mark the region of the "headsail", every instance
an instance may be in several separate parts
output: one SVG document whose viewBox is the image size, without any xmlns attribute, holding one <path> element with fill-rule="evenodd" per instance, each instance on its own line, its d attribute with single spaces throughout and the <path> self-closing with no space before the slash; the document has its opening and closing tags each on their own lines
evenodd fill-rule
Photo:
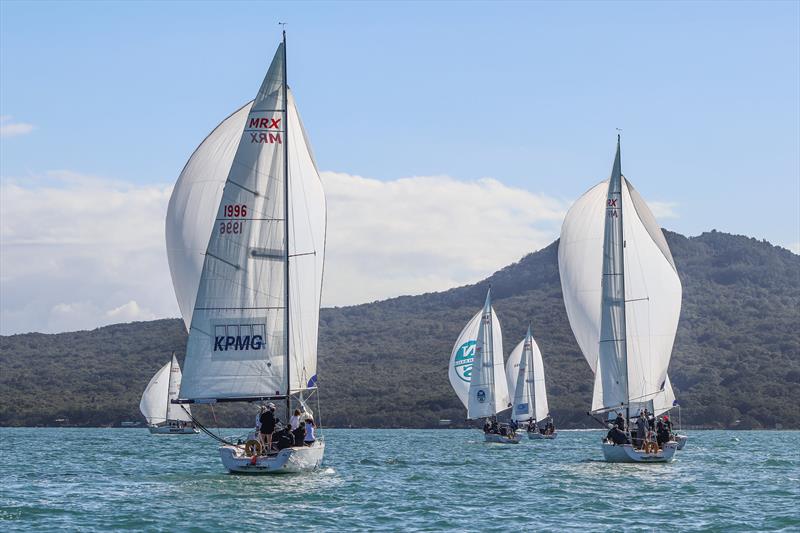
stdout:
<svg viewBox="0 0 800 533">
<path fill-rule="evenodd" d="M 140 402 L 140 410 L 149 425 L 153 425 L 163 423 L 167 420 L 167 398 L 168 398 L 170 370 L 171 363 L 167 363 L 161 367 L 151 379 L 142 395 Z"/>
<path fill-rule="evenodd" d="M 513 394 L 512 405 L 512 419 L 519 421 L 525 421 L 531 418 L 538 421 L 542 420 L 549 415 L 549 408 L 547 400 L 543 362 L 540 350 L 529 328 L 525 338 L 512 351 L 506 364 L 506 374 L 509 390 Z"/>
<path fill-rule="evenodd" d="M 489 291 L 482 311 L 476 340 L 475 355 L 471 373 L 468 402 L 468 419 L 486 418 L 510 407 L 510 401 L 504 367 L 502 343 L 502 335 L 499 322 L 491 306 L 491 296 Z"/>
<path fill-rule="evenodd" d="M 177 360 L 173 353 L 172 360 L 159 369 L 149 382 L 140 401 L 140 410 L 147 420 L 148 424 L 152 425 L 161 424 L 168 420 L 174 420 L 190 422 L 192 417 L 179 406 L 170 404 L 171 400 L 177 398 L 181 380 L 181 373 Z"/>
<path fill-rule="evenodd" d="M 287 392 L 285 333 L 287 328 L 285 313 L 286 264 L 289 260 L 290 298 L 290 379 L 292 392 L 309 388 L 316 382 L 316 351 L 325 239 L 325 201 L 321 183 L 292 94 L 288 92 L 288 114 L 283 99 L 284 57 L 281 43 L 255 100 L 226 119 L 197 149 L 181 174 L 170 201 L 167 219 L 167 244 L 172 276 L 181 311 L 190 331 L 180 399 L 200 401 L 285 396 Z M 285 242 L 284 184 L 286 180 L 283 145 L 289 140 L 289 248 Z"/>
<path fill-rule="evenodd" d="M 453 347 L 451 354 L 448 374 L 451 385 L 465 407 L 468 407 L 469 390 L 475 354 L 475 348 L 483 310 L 479 310 L 472 318 L 462 330 Z"/>
<path fill-rule="evenodd" d="M 611 269 L 620 259 L 619 254 L 603 248 L 607 230 L 606 219 L 611 217 L 610 205 L 613 178 L 602 182 L 591 189 L 575 202 L 568 212 L 562 227 L 559 248 L 559 270 L 566 309 L 572 330 L 589 365 L 596 372 L 602 351 L 609 360 L 608 366 L 601 362 L 600 376 L 596 378 L 592 409 L 600 410 L 618 407 L 620 399 L 630 403 L 632 409 L 654 403 L 665 404 L 672 393 L 666 373 L 677 328 L 681 302 L 681 284 L 665 239 L 646 203 L 619 170 L 617 158 L 611 176 L 618 175 L 619 194 L 615 196 L 623 210 L 622 223 L 621 261 L 624 265 L 624 294 L 621 300 L 612 294 L 614 286 L 607 286 L 608 294 L 604 294 L 602 283 L 604 268 Z M 620 358 L 619 344 L 613 341 L 624 330 L 626 371 L 619 375 L 620 383 L 610 383 L 610 391 L 606 394 L 603 373 L 612 374 L 615 358 Z M 601 326 L 604 319 L 609 329 L 601 336 Z M 620 391 L 626 380 L 628 391 L 622 398 Z M 608 341 L 609 348 L 601 348 L 601 339 Z M 618 312 L 622 300 L 624 313 Z"/>
<path fill-rule="evenodd" d="M 172 403 L 172 400 L 178 399 L 182 378 L 181 370 L 179 364 L 175 355 L 173 353 L 170 365 L 169 378 L 169 385 L 167 397 L 167 419 L 188 422 L 192 421 L 190 405 L 183 406 Z"/>
</svg>

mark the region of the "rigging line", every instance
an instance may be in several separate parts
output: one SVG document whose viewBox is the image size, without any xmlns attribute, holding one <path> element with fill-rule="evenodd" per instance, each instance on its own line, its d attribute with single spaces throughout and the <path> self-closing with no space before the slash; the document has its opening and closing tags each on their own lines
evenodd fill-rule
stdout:
<svg viewBox="0 0 800 533">
<path fill-rule="evenodd" d="M 195 425 L 202 431 L 207 435 L 216 440 L 224 444 L 232 446 L 239 446 L 223 438 L 218 436 L 208 429 L 193 416 L 191 412 L 187 410 L 185 406 L 181 404 L 181 407 L 192 420 Z"/>
<path fill-rule="evenodd" d="M 261 194 L 241 184 L 229 178 L 228 179 L 225 184 L 230 184 L 235 186 L 257 197 L 261 196 Z M 241 166 L 245 166 L 240 163 L 237 163 Z M 234 164 L 236 164 L 235 157 L 234 159 Z"/>
<path fill-rule="evenodd" d="M 241 270 L 241 266 L 238 265 L 228 261 L 211 253 L 207 251 L 205 254 L 208 258 L 209 257 L 213 258 L 234 268 L 237 270 Z"/>
</svg>

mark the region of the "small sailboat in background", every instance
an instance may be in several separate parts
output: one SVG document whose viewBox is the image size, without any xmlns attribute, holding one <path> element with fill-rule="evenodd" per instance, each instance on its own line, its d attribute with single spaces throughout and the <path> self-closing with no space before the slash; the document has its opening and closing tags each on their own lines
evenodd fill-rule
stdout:
<svg viewBox="0 0 800 533">
<path fill-rule="evenodd" d="M 502 443 L 519 443 L 521 439 L 520 435 L 512 430 L 509 426 L 497 423 L 496 415 L 510 406 L 507 381 L 505 375 L 503 360 L 502 335 L 499 322 L 491 305 L 491 288 L 487 293 L 484 308 L 474 315 L 459 335 L 452 351 L 449 369 L 449 377 L 451 385 L 468 411 L 467 416 L 468 420 L 490 419 L 484 429 L 485 440 L 489 442 Z"/>
<path fill-rule="evenodd" d="M 512 408 L 512 419 L 521 424 L 525 424 L 529 439 L 535 440 L 544 439 L 556 439 L 557 433 L 551 423 L 546 392 L 544 369 L 541 352 L 532 334 L 529 326 L 526 336 L 512 351 L 506 364 L 506 374 L 510 391 L 513 391 Z M 546 420 L 548 425 L 541 426 Z"/>
<path fill-rule="evenodd" d="M 151 379 L 142 395 L 140 402 L 140 411 L 147 420 L 148 428 L 151 434 L 196 434 L 200 432 L 195 428 L 189 409 L 185 410 L 178 405 L 172 404 L 172 400 L 177 399 L 181 381 L 181 369 L 173 352 L 171 360 L 160 369 Z"/>
<path fill-rule="evenodd" d="M 610 178 L 589 190 L 569 210 L 562 226 L 558 255 L 562 291 L 570 324 L 580 347 L 595 375 L 592 412 L 598 414 L 624 413 L 627 438 L 630 443 L 630 420 L 644 410 L 657 415 L 672 409 L 675 399 L 667 373 L 680 313 L 682 294 L 681 283 L 665 237 L 646 203 L 621 172 L 620 143 L 618 138 L 616 154 Z M 671 462 L 680 443 L 671 438 L 657 450 L 636 448 L 631 444 L 604 443 L 602 447 L 605 459 L 610 462 Z"/>
<path fill-rule="evenodd" d="M 189 334 L 183 379 L 178 404 L 212 404 L 226 402 L 280 402 L 286 407 L 280 418 L 286 423 L 296 407 L 309 418 L 308 400 L 317 393 L 317 341 L 325 248 L 326 210 L 324 191 L 305 131 L 286 79 L 286 32 L 254 100 L 228 117 L 204 140 L 185 165 L 169 201 L 166 234 L 169 264 L 178 302 Z M 276 451 L 262 450 L 259 441 L 233 442 L 207 432 L 223 443 L 218 450 L 224 465 L 230 472 L 257 473 L 287 473 L 314 470 L 320 466 L 326 446 L 317 432 L 313 441 Z"/>
</svg>

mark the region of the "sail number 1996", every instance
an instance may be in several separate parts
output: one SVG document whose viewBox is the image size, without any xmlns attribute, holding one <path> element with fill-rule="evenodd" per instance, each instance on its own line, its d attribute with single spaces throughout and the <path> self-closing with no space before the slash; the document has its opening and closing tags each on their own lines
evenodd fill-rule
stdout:
<svg viewBox="0 0 800 533">
<path fill-rule="evenodd" d="M 219 228 L 220 234 L 238 234 L 243 233 L 245 221 L 231 220 L 226 221 L 221 221 Z M 243 204 L 229 204 L 224 206 L 223 213 L 226 218 L 247 217 L 247 205 Z"/>
</svg>

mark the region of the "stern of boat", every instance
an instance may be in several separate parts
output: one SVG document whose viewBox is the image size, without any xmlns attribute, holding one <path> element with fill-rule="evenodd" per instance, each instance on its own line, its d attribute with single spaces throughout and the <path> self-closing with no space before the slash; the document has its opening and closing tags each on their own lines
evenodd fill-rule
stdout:
<svg viewBox="0 0 800 533">
<path fill-rule="evenodd" d="M 635 450 L 631 444 L 617 445 L 610 443 L 603 443 L 602 448 L 606 462 L 619 463 L 668 463 L 674 461 L 675 452 L 678 448 L 678 442 L 671 441 L 664 444 L 661 450 L 655 453 L 646 453 L 642 450 Z"/>
<path fill-rule="evenodd" d="M 518 433 L 511 437 L 501 435 L 493 433 L 484 433 L 485 441 L 490 443 L 511 444 L 519 444 L 522 438 L 520 434 Z"/>
<path fill-rule="evenodd" d="M 318 440 L 311 446 L 294 447 L 283 449 L 276 453 L 264 456 L 249 456 L 245 454 L 244 446 L 232 445 L 221 446 L 219 450 L 222 462 L 226 469 L 233 473 L 260 474 L 275 474 L 309 472 L 315 470 L 320 467 L 323 459 L 325 446 L 324 441 Z"/>
</svg>

